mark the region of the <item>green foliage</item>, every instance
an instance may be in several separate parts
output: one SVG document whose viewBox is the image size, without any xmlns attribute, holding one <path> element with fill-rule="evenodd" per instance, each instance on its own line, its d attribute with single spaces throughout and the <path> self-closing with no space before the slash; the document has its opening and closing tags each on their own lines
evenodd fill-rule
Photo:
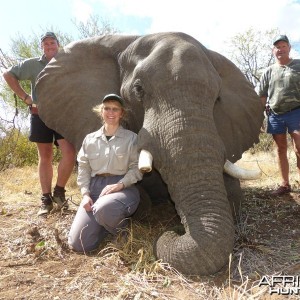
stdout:
<svg viewBox="0 0 300 300">
<path fill-rule="evenodd" d="M 119 30 L 113 27 L 107 19 L 99 18 L 99 16 L 97 15 L 91 15 L 87 21 L 85 23 L 74 20 L 73 22 L 77 28 L 80 34 L 80 38 L 82 39 L 84 38 L 98 36 L 103 35 L 116 34 L 120 32 Z M 101 25 L 97 24 L 100 23 Z"/>
<path fill-rule="evenodd" d="M 28 141 L 28 138 L 17 129 L 13 128 L 5 134 L 7 135 L 1 139 L 0 146 L 0 170 L 4 170 L 11 167 L 17 167 L 28 166 L 32 165 L 37 164 L 38 158 L 37 152 L 35 144 Z"/>
<path fill-rule="evenodd" d="M 265 68 L 274 62 L 274 58 L 272 54 L 272 42 L 275 36 L 279 34 L 279 29 L 275 29 L 267 30 L 263 32 L 251 28 L 242 33 L 239 33 L 231 38 L 230 42 L 231 44 L 230 58 L 239 68 L 245 76 L 250 83 L 254 86 L 256 86 L 262 72 Z"/>
<path fill-rule="evenodd" d="M 249 150 L 251 154 L 254 154 L 260 152 L 270 152 L 273 148 L 274 144 L 272 135 L 264 132 L 262 132 L 261 134 L 260 132 L 259 140 L 260 140 L 258 144 L 256 144 Z"/>
<path fill-rule="evenodd" d="M 21 167 L 28 166 L 37 165 L 38 161 L 38 154 L 36 144 L 28 140 L 28 136 L 17 129 L 14 128 L 9 131 L 7 131 L 5 136 L 0 141 L 0 171 L 13 167 Z M 56 163 L 60 160 L 61 154 L 58 148 L 54 146 L 54 155 L 53 162 Z"/>
</svg>

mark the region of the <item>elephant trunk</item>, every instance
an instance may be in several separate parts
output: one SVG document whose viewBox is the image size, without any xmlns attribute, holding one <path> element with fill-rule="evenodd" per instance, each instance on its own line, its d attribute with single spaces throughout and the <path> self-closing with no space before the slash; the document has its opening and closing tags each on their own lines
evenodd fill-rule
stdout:
<svg viewBox="0 0 300 300">
<path fill-rule="evenodd" d="M 183 186 L 178 183 L 184 179 L 178 174 L 174 173 L 178 180 L 177 187 L 169 187 L 170 194 L 175 203 L 177 211 L 186 232 L 182 235 L 174 231 L 165 232 L 158 240 L 156 246 L 156 253 L 157 257 L 169 263 L 184 274 L 207 275 L 215 273 L 225 265 L 233 248 L 234 236 L 234 229 L 232 216 L 229 203 L 227 199 L 222 176 L 222 169 L 218 168 L 220 170 L 214 170 L 214 173 L 219 173 L 219 176 L 199 180 L 199 176 L 191 176 L 189 185 Z M 205 167 L 201 166 L 203 175 L 217 168 L 207 164 Z M 191 186 L 193 192 L 188 192 Z"/>
<path fill-rule="evenodd" d="M 201 129 L 197 129 L 197 135 L 181 137 L 183 143 L 194 146 L 186 153 L 174 152 L 175 144 L 168 150 L 174 153 L 169 162 L 166 158 L 167 164 L 159 163 L 159 170 L 162 176 L 167 183 L 170 194 L 185 230 L 184 233 L 169 231 L 162 234 L 156 242 L 156 254 L 158 258 L 169 263 L 178 270 L 185 274 L 205 275 L 212 274 L 218 271 L 227 263 L 233 248 L 234 236 L 234 225 L 229 202 L 227 197 L 223 179 L 224 153 L 223 144 L 216 133 L 212 123 L 212 130 L 207 130 L 207 122 L 201 127 L 203 132 L 198 135 Z"/>
</svg>

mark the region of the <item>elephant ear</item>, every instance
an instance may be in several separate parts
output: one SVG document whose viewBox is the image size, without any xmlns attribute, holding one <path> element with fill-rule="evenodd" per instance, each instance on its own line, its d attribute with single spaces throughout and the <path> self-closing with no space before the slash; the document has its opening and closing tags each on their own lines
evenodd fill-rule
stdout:
<svg viewBox="0 0 300 300">
<path fill-rule="evenodd" d="M 208 55 L 211 61 L 222 80 L 222 82 L 219 96 L 215 104 L 214 111 L 214 118 L 217 129 L 224 143 L 226 150 L 226 158 L 232 162 L 235 162 L 241 158 L 243 153 L 255 144 L 259 142 L 259 134 L 264 118 L 263 111 L 264 109 L 260 99 L 255 92 L 253 87 L 238 68 L 230 61 L 223 56 L 213 51 L 209 51 Z"/>
<path fill-rule="evenodd" d="M 79 149 L 86 134 L 96 130 L 101 127 L 101 121 L 92 110 L 95 105 L 100 104 L 104 96 L 109 93 L 120 93 L 120 72 L 118 62 L 118 55 L 133 41 L 138 37 L 130 36 L 113 35 L 90 38 L 71 43 L 58 53 L 38 76 L 36 87 L 38 102 L 39 115 L 48 127 L 56 131 L 62 135 Z"/>
</svg>

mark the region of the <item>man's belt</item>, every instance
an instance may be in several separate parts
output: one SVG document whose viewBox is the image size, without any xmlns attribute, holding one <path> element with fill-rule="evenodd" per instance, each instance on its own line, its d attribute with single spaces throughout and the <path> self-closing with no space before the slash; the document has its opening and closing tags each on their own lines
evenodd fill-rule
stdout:
<svg viewBox="0 0 300 300">
<path fill-rule="evenodd" d="M 272 109 L 271 108 L 272 113 L 277 114 L 282 114 L 290 112 L 295 110 L 300 109 L 300 106 L 298 106 L 296 107 L 284 112 L 285 113 L 278 113 L 276 112 Z"/>
<path fill-rule="evenodd" d="M 30 110 L 31 114 L 39 115 L 38 114 L 38 109 L 36 104 L 32 103 L 30 106 Z"/>
<path fill-rule="evenodd" d="M 290 110 L 291 111 L 295 110 L 300 109 L 300 106 L 298 106 Z"/>
<path fill-rule="evenodd" d="M 115 176 L 114 174 L 106 173 L 102 173 L 100 174 L 96 174 L 96 176 L 104 177 Z"/>
</svg>

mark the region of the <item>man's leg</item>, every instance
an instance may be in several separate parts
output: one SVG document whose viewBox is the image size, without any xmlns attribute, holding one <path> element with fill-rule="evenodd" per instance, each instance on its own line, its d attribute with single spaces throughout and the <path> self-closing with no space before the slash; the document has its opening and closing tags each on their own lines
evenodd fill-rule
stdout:
<svg viewBox="0 0 300 300">
<path fill-rule="evenodd" d="M 282 181 L 281 185 L 284 186 L 288 186 L 289 184 L 289 165 L 287 155 L 287 138 L 286 134 L 273 134 L 273 138 L 275 142 L 277 148 L 278 160 L 279 170 L 281 175 Z"/>
<path fill-rule="evenodd" d="M 42 201 L 41 206 L 38 212 L 38 215 L 43 215 L 49 213 L 53 208 L 52 200 L 51 189 L 53 174 L 52 160 L 53 158 L 53 147 L 52 143 L 35 143 L 37 144 L 39 160 L 38 165 L 38 170 L 40 183 L 42 191 L 42 195 L 41 200 Z"/>
<path fill-rule="evenodd" d="M 61 187 L 65 187 L 72 173 L 75 164 L 76 154 L 74 146 L 66 140 L 64 139 L 59 139 L 57 141 L 62 154 L 62 157 L 60 161 L 58 166 L 57 185 Z"/>
<path fill-rule="evenodd" d="M 294 131 L 291 135 L 293 142 L 294 150 L 296 155 L 297 163 L 297 168 L 299 177 L 298 179 L 300 183 L 300 131 Z"/>
<path fill-rule="evenodd" d="M 65 187 L 72 173 L 75 163 L 76 154 L 74 146 L 66 140 L 64 139 L 61 139 L 57 140 L 59 146 L 62 154 L 62 157 L 59 163 L 58 168 L 57 182 L 55 187 L 54 189 L 53 200 L 57 203 L 59 207 L 63 207 L 68 208 L 68 205 L 65 198 Z"/>
<path fill-rule="evenodd" d="M 50 193 L 51 193 L 51 189 L 53 174 L 52 160 L 53 160 L 53 147 L 52 143 L 35 143 L 37 144 L 39 159 L 38 166 L 38 170 L 41 188 L 43 194 Z"/>
</svg>

